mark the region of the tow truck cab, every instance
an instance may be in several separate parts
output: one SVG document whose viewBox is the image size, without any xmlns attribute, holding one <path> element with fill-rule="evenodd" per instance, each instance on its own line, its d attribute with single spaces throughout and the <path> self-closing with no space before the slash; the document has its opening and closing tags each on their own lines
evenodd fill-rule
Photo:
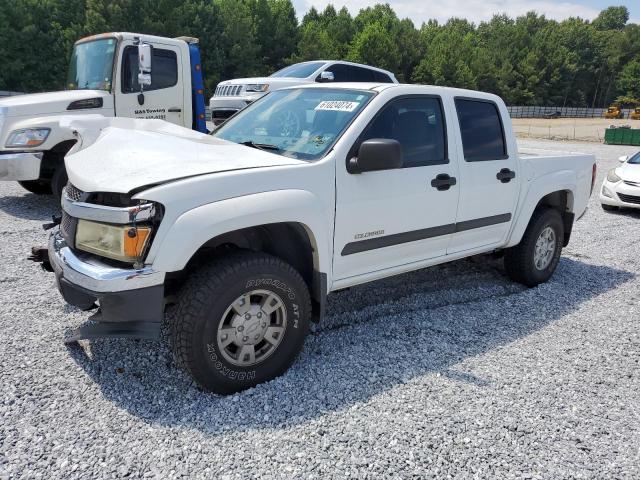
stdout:
<svg viewBox="0 0 640 480">
<path fill-rule="evenodd" d="M 127 117 L 145 119 L 160 119 L 206 133 L 204 90 L 198 39 L 189 37 L 167 38 L 126 32 L 122 33 L 107 33 L 84 38 L 74 44 L 64 91 L 22 95 L 0 100 L 0 180 L 16 180 L 33 193 L 55 193 L 59 196 L 67 180 L 63 158 L 76 141 L 71 130 L 60 127 L 59 120 L 60 115 L 84 115 L 97 114 L 108 117 Z M 141 75 L 140 58 L 142 50 L 148 54 L 145 72 Z"/>
</svg>

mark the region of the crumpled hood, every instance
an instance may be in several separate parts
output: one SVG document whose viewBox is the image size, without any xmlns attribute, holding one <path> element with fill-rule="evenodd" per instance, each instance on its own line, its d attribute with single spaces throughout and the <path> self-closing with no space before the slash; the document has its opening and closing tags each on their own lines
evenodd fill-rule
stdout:
<svg viewBox="0 0 640 480">
<path fill-rule="evenodd" d="M 640 164 L 633 164 L 625 163 L 616 169 L 616 173 L 624 180 L 640 183 Z"/>
<path fill-rule="evenodd" d="M 31 94 L 13 96 L 0 99 L 0 109 L 6 109 L 5 114 L 7 117 L 18 116 L 35 116 L 65 113 L 75 113 L 67 111 L 67 107 L 73 102 L 79 100 L 102 97 L 106 108 L 110 105 L 111 97 L 108 92 L 97 90 L 70 90 L 65 91 Z"/>
<path fill-rule="evenodd" d="M 222 140 L 159 120 L 141 120 L 125 118 L 102 118 L 87 121 L 75 119 L 67 125 L 79 133 L 81 141 L 65 159 L 69 181 L 79 189 L 89 192 L 100 191 L 105 192 L 126 193 L 144 186 L 156 185 L 186 177 L 226 171 L 287 165 L 300 165 L 306 162 Z"/>
</svg>

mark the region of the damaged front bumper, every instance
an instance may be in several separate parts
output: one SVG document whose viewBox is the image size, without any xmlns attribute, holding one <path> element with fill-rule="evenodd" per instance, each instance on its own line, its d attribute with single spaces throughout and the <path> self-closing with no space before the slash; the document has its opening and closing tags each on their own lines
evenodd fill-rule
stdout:
<svg viewBox="0 0 640 480">
<path fill-rule="evenodd" d="M 65 301 L 84 310 L 90 310 L 99 306 L 99 311 L 84 325 L 67 336 L 66 342 L 103 337 L 134 338 L 159 338 L 160 327 L 164 314 L 164 273 L 155 271 L 151 267 L 135 268 L 117 268 L 100 261 L 94 256 L 74 253 L 67 245 L 57 229 L 50 236 L 48 247 L 49 261 L 56 277 L 57 286 Z"/>
</svg>

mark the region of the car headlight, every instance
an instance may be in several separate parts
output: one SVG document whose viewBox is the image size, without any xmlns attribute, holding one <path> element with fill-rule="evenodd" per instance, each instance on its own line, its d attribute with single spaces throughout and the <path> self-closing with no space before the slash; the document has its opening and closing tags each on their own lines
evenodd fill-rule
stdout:
<svg viewBox="0 0 640 480">
<path fill-rule="evenodd" d="M 118 226 L 94 222 L 80 219 L 77 226 L 76 235 L 76 248 L 91 253 L 117 260 L 128 262 L 135 262 L 139 260 L 144 252 L 150 237 L 151 227 L 145 227 L 126 225 Z"/>
<path fill-rule="evenodd" d="M 50 128 L 43 128 L 39 129 L 23 129 L 12 131 L 8 138 L 5 146 L 10 148 L 19 147 L 36 147 L 42 145 L 46 140 L 50 132 Z"/>
<path fill-rule="evenodd" d="M 620 181 L 622 179 L 616 174 L 615 169 L 612 169 L 608 171 L 607 176 L 607 181 L 611 182 L 612 183 L 616 183 Z"/>
<path fill-rule="evenodd" d="M 246 85 L 245 90 L 247 92 L 265 92 L 268 90 L 269 86 L 268 84 L 248 84 L 250 85 Z"/>
</svg>

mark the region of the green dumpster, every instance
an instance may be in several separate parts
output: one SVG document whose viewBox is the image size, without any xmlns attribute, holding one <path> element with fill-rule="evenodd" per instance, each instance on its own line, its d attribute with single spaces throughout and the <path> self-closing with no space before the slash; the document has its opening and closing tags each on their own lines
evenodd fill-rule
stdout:
<svg viewBox="0 0 640 480">
<path fill-rule="evenodd" d="M 640 146 L 640 129 L 620 128 L 606 128 L 604 139 L 605 144 L 618 145 L 629 145 Z"/>
</svg>

